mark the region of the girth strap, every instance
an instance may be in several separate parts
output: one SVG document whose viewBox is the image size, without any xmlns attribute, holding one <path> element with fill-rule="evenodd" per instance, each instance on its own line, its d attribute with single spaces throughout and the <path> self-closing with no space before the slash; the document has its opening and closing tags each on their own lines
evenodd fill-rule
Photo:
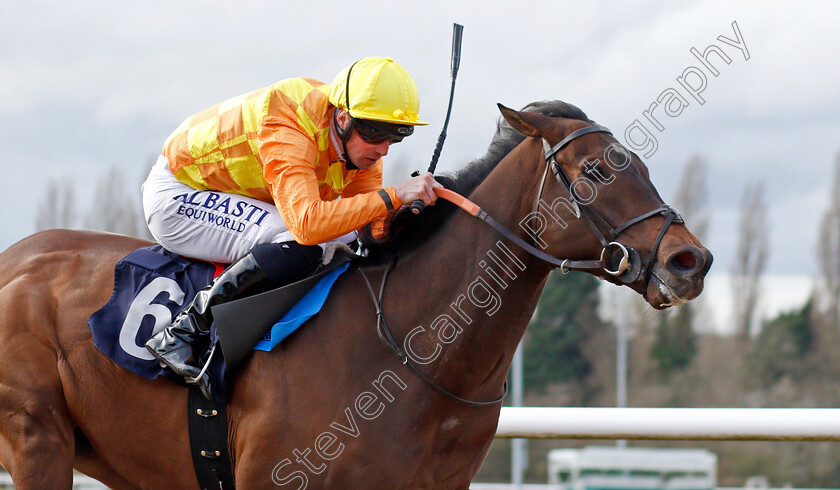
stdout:
<svg viewBox="0 0 840 490">
<path fill-rule="evenodd" d="M 187 409 L 188 427 L 191 454 L 195 471 L 199 486 L 203 490 L 234 490 L 234 476 L 228 446 L 228 438 L 226 408 L 226 403 L 213 400 L 207 400 L 198 387 L 192 384 L 189 388 Z"/>
</svg>

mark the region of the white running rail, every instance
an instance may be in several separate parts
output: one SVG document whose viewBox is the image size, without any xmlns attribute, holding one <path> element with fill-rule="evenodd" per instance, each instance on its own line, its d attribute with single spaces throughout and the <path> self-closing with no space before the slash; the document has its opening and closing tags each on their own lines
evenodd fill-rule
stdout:
<svg viewBox="0 0 840 490">
<path fill-rule="evenodd" d="M 826 408 L 634 408 L 582 407 L 502 407 L 496 437 L 509 438 L 615 439 L 712 440 L 779 440 L 802 441 L 840 441 L 840 409 Z"/>
</svg>

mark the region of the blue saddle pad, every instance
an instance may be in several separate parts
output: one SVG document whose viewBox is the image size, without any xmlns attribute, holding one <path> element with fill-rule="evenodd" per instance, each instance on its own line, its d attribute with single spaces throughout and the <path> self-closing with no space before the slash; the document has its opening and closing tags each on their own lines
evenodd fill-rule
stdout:
<svg viewBox="0 0 840 490">
<path fill-rule="evenodd" d="M 351 263 L 347 262 L 326 274 L 318 283 L 275 324 L 262 340 L 258 342 L 254 348 L 255 350 L 270 351 L 284 339 L 310 318 L 319 312 L 325 302 L 331 287 L 340 275 L 349 268 Z"/>
<path fill-rule="evenodd" d="M 148 379 L 152 379 L 167 373 L 144 347 L 146 341 L 158 331 L 171 324 L 173 318 L 190 303 L 197 292 L 211 281 L 221 267 L 215 264 L 185 258 L 164 249 L 158 244 L 136 250 L 117 263 L 115 270 L 115 288 L 112 296 L 103 307 L 91 315 L 88 321 L 96 347 L 119 365 Z M 255 349 L 268 351 L 320 310 L 333 284 L 340 274 L 348 268 L 350 264 L 344 264 L 326 275 L 290 310 L 283 316 L 257 345 Z M 222 379 L 223 366 L 219 368 L 216 379 Z M 215 329 L 211 329 L 211 339 L 215 341 Z"/>
</svg>

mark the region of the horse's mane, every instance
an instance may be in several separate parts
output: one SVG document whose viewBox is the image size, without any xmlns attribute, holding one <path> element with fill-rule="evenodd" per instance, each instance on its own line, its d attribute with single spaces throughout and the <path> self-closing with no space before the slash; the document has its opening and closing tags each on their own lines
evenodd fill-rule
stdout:
<svg viewBox="0 0 840 490">
<path fill-rule="evenodd" d="M 404 254 L 413 250 L 430 238 L 453 213 L 458 208 L 449 202 L 439 198 L 434 206 L 430 206 L 417 216 L 405 208 L 386 221 L 387 238 L 383 240 L 373 239 L 368 227 L 364 228 L 363 239 L 370 259 L 374 261 L 393 254 Z M 524 140 L 525 136 L 514 129 L 500 116 L 495 134 L 485 155 L 473 161 L 457 172 L 434 176 L 446 188 L 468 197 L 487 177 L 505 156 Z M 573 105 L 558 100 L 533 102 L 525 106 L 522 110 L 540 113 L 552 117 L 559 117 L 575 119 L 591 122 L 583 111 Z"/>
</svg>

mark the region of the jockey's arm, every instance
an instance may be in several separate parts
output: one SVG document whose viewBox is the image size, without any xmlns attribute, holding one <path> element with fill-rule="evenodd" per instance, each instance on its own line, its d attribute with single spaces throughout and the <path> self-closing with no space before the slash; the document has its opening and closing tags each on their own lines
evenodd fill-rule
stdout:
<svg viewBox="0 0 840 490">
<path fill-rule="evenodd" d="M 406 205 L 417 199 L 421 200 L 430 205 L 434 205 L 436 198 L 432 188 L 442 186 L 436 182 L 431 174 L 427 173 L 413 178 L 394 186 L 395 192 L 402 203 Z M 346 187 L 342 194 L 342 199 L 363 193 L 378 191 L 382 186 L 383 164 L 381 159 L 370 170 L 357 172 L 354 181 Z M 377 218 L 371 223 L 371 229 L 374 237 L 378 239 L 384 238 L 387 232 L 387 221 L 389 216 L 394 214 L 401 208 L 397 206 L 387 214 Z"/>
<path fill-rule="evenodd" d="M 386 215 L 388 211 L 385 200 L 377 191 L 381 185 L 381 166 L 378 187 L 368 192 L 363 192 L 334 201 L 325 201 L 321 199 L 315 165 L 318 149 L 311 139 L 299 130 L 279 123 L 275 125 L 264 124 L 260 132 L 260 156 L 264 164 L 263 171 L 274 201 L 291 233 L 298 242 L 305 245 L 319 244 L 342 236 Z M 385 189 L 393 207 L 398 208 L 403 204 L 393 187 Z M 371 184 L 364 182 L 356 187 L 357 192 Z"/>
<path fill-rule="evenodd" d="M 342 192 L 342 199 L 350 198 L 356 195 L 377 191 L 382 188 L 383 172 L 383 163 L 380 159 L 374 166 L 365 171 L 358 171 L 354 179 Z M 386 223 L 391 215 L 395 214 L 401 207 L 397 206 L 390 210 L 386 214 L 376 218 L 370 223 L 373 236 L 378 239 L 384 238 L 386 234 Z"/>
<path fill-rule="evenodd" d="M 379 160 L 374 166 L 367 170 L 358 170 L 352 182 L 345 187 L 341 194 L 342 199 L 346 199 L 358 195 L 377 191 L 383 188 L 382 184 L 383 176 L 383 161 Z"/>
</svg>

